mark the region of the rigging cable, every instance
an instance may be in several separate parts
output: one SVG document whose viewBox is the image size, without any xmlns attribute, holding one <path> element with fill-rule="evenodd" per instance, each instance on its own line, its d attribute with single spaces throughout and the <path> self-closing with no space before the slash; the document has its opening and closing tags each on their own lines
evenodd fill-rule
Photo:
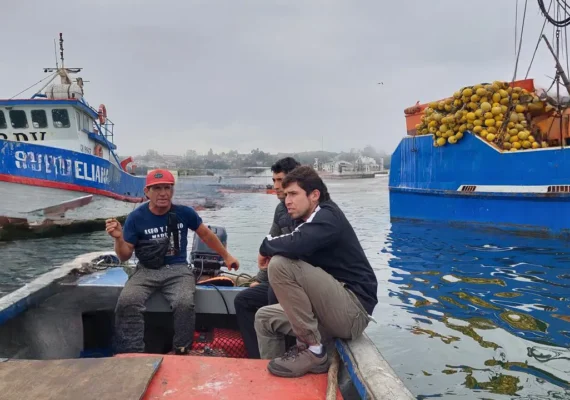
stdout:
<svg viewBox="0 0 570 400">
<path fill-rule="evenodd" d="M 526 18 L 526 14 L 528 2 L 528 0 L 525 0 L 525 4 L 523 14 L 523 19 L 521 29 L 521 33 L 518 45 L 517 58 L 516 56 L 515 68 L 512 81 L 514 82 L 516 80 L 516 76 L 518 68 L 518 65 L 520 57 L 524 31 L 525 24 Z"/>
<path fill-rule="evenodd" d="M 13 96 L 8 100 L 10 100 L 32 88 L 45 80 L 54 77 L 57 73 L 57 71 L 53 73 L 44 78 L 30 86 L 18 93 Z"/>
<path fill-rule="evenodd" d="M 564 43 L 564 49 L 566 60 L 567 71 L 570 71 L 570 67 L 568 49 L 568 41 L 567 28 L 565 25 L 564 30 L 564 35 L 563 39 Z M 557 0 L 559 6 L 563 8 L 566 15 L 570 17 L 570 10 L 569 12 L 570 7 L 566 2 L 565 0 Z"/>
<path fill-rule="evenodd" d="M 525 77 L 526 80 L 528 77 L 533 63 L 539 47 L 542 35 L 545 29 L 547 21 L 547 20 L 546 16 L 536 45 L 536 46 Z M 554 0 L 551 0 L 550 4 L 548 8 L 549 13 Z"/>
<path fill-rule="evenodd" d="M 545 9 L 544 0 L 538 0 L 538 4 L 542 13 L 544 14 L 547 19 L 550 23 L 557 27 L 565 27 L 569 25 L 570 25 L 570 16 L 562 20 L 558 20 L 550 16 L 549 12 Z M 557 2 L 560 7 L 560 1 L 558 0 Z M 567 5 L 567 3 L 563 0 L 562 0 L 565 5 Z"/>
<path fill-rule="evenodd" d="M 518 0 L 515 0 L 515 58 L 517 55 L 517 38 L 518 30 L 517 28 L 519 24 L 519 4 Z"/>
</svg>

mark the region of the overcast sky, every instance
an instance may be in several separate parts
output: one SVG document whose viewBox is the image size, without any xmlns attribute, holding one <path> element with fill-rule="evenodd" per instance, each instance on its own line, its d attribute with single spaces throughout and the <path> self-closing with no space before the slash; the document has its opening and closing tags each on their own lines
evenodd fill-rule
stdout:
<svg viewBox="0 0 570 400">
<path fill-rule="evenodd" d="M 2 7 L 3 54 L 0 65 L 3 76 L 1 97 L 10 97 L 44 77 L 42 68 L 54 66 L 53 39 L 63 31 L 66 66 L 85 68 L 80 75 L 86 80 L 86 98 L 96 109 L 103 102 L 116 126 L 115 142 L 121 155 L 142 153 L 151 148 L 165 153 L 180 154 L 191 148 L 199 152 L 237 150 L 245 153 L 256 147 L 267 151 L 342 150 L 370 145 L 391 153 L 405 134 L 404 109 L 418 101 L 425 102 L 448 96 L 464 85 L 511 79 L 514 69 L 515 0 L 440 1 L 410 0 L 389 1 L 367 0 L 160 0 L 5 1 Z M 524 77 L 543 22 L 536 0 L 529 0 L 519 76 Z M 542 43 L 531 73 L 537 84 L 549 85 L 555 63 Z M 519 19 L 525 2 L 519 1 Z M 548 38 L 552 38 L 552 27 L 547 25 Z"/>
</svg>

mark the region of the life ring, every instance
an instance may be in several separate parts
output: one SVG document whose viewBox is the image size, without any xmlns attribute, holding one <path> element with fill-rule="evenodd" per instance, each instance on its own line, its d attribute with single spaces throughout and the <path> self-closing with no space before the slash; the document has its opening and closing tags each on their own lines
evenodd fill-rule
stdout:
<svg viewBox="0 0 570 400">
<path fill-rule="evenodd" d="M 98 115 L 100 124 L 105 124 L 107 116 L 107 113 L 106 108 L 104 104 L 100 104 L 98 111 Z"/>
<path fill-rule="evenodd" d="M 94 154 L 97 156 L 102 157 L 103 155 L 103 150 L 101 145 L 97 144 L 94 149 Z"/>
</svg>

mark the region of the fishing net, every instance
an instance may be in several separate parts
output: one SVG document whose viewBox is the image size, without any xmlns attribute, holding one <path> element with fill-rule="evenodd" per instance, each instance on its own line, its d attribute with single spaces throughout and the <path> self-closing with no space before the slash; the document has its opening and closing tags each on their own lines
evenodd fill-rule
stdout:
<svg viewBox="0 0 570 400">
<path fill-rule="evenodd" d="M 209 356 L 239 358 L 247 358 L 247 354 L 243 340 L 240 333 L 237 330 L 214 328 L 213 330 L 202 332 L 199 331 L 195 332 L 192 348 L 189 353 L 190 355 Z"/>
</svg>

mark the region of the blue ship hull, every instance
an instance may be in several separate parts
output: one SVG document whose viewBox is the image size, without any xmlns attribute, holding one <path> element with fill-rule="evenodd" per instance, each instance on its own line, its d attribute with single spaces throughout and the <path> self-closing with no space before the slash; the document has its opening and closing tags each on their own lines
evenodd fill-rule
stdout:
<svg viewBox="0 0 570 400">
<path fill-rule="evenodd" d="M 126 214 L 139 204 L 145 201 L 144 194 L 145 177 L 132 176 L 105 158 L 55 147 L 45 146 L 24 142 L 17 142 L 0 140 L 0 216 L 12 218 L 40 218 L 48 214 L 67 214 L 73 219 L 85 219 L 104 218 Z"/>
<path fill-rule="evenodd" d="M 404 138 L 392 156 L 389 182 L 390 200 L 390 215 L 392 221 L 403 220 L 475 225 L 484 227 L 531 232 L 535 234 L 560 235 L 570 234 L 570 222 L 567 217 L 570 213 L 570 149 L 552 148 L 502 153 L 472 133 L 467 132 L 459 144 L 434 147 L 431 135 Z"/>
</svg>

